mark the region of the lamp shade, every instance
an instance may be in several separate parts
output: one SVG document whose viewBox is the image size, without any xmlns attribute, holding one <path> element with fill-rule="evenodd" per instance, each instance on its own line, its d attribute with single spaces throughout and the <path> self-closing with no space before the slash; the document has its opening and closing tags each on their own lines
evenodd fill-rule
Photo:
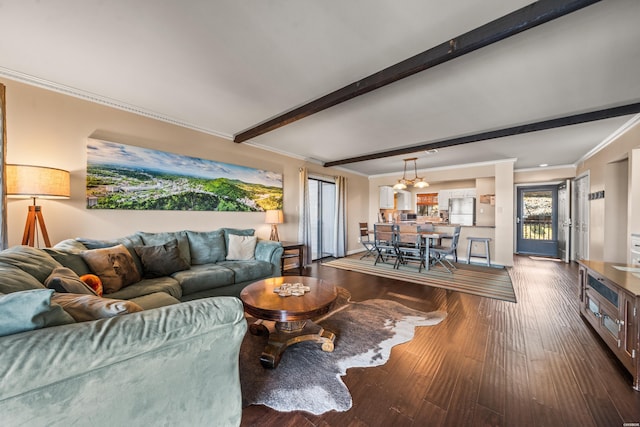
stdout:
<svg viewBox="0 0 640 427">
<path fill-rule="evenodd" d="M 64 170 L 53 168 L 38 166 L 6 164 L 7 190 L 7 196 L 15 198 L 40 198 L 65 199 L 70 197 L 70 173 Z"/>
<path fill-rule="evenodd" d="M 283 214 L 282 210 L 267 210 L 266 212 L 265 223 L 270 224 L 279 224 L 283 223 Z"/>
</svg>

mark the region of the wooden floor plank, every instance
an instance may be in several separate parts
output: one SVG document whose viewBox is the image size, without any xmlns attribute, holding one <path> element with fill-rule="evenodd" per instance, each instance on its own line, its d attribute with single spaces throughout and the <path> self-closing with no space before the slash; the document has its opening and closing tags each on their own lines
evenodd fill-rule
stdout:
<svg viewBox="0 0 640 427">
<path fill-rule="evenodd" d="M 564 420 L 564 424 L 568 425 L 572 423 L 587 427 L 597 427 L 590 413 L 585 396 L 581 391 L 580 387 L 576 380 L 575 374 L 569 366 L 563 355 L 559 355 L 554 353 L 549 353 L 549 366 L 554 383 L 554 387 L 557 399 L 561 404 L 558 408 Z M 609 399 L 603 396 L 603 401 L 608 401 Z"/>
<path fill-rule="evenodd" d="M 445 426 L 445 419 L 447 415 L 447 411 L 425 400 L 423 400 L 415 417 L 414 418 L 413 427 L 432 426 Z"/>
<path fill-rule="evenodd" d="M 486 426 L 497 427 L 506 425 L 502 415 L 494 412 L 487 408 L 479 404 L 475 409 L 472 424 L 474 426 Z"/>
<path fill-rule="evenodd" d="M 522 256 L 514 256 L 514 267 L 509 269 L 518 303 L 512 303 L 326 267 L 316 264 L 306 270 L 306 274 L 330 280 L 350 291 L 353 301 L 381 298 L 394 300 L 412 308 L 424 311 L 446 310 L 449 316 L 440 324 L 432 327 L 419 327 L 412 341 L 394 348 L 388 363 L 379 367 L 349 369 L 343 380 L 352 394 L 353 407 L 347 412 L 330 412 L 316 416 L 302 412 L 281 413 L 264 406 L 249 406 L 243 410 L 242 426 L 391 426 L 473 426 L 477 425 L 540 426 L 576 425 L 585 426 L 620 426 L 624 423 L 640 422 L 640 393 L 632 390 L 630 376 L 579 314 L 577 300 L 577 265 L 535 260 Z"/>
<path fill-rule="evenodd" d="M 531 405 L 533 400 L 531 394 L 531 389 L 529 385 L 529 377 L 526 362 L 526 353 L 511 350 L 507 350 L 505 356 L 506 384 L 504 421 L 506 426 L 535 426 L 534 413 Z"/>
<path fill-rule="evenodd" d="M 446 415 L 443 426 L 464 426 L 472 424 L 477 406 L 477 402 L 482 374 L 483 362 L 473 358 L 464 358 L 461 363 L 460 375 L 459 375 Z"/>
<path fill-rule="evenodd" d="M 461 368 L 462 354 L 455 352 L 449 352 L 446 358 L 444 358 L 425 396 L 426 400 L 442 408 L 448 408 L 452 393 L 458 377 Z"/>
<path fill-rule="evenodd" d="M 506 380 L 505 363 L 505 346 L 504 333 L 496 330 L 490 329 L 488 339 L 487 350 L 481 383 L 478 404 L 499 414 L 504 414 Z"/>
</svg>

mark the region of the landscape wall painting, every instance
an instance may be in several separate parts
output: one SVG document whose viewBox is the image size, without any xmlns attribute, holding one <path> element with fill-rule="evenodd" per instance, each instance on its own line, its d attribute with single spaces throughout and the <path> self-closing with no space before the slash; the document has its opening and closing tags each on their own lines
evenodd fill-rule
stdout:
<svg viewBox="0 0 640 427">
<path fill-rule="evenodd" d="M 283 195 L 282 174 L 262 170 L 116 143 L 90 139 L 87 145 L 87 209 L 175 210 L 204 211 L 238 211 L 255 212 L 282 208 Z"/>
</svg>

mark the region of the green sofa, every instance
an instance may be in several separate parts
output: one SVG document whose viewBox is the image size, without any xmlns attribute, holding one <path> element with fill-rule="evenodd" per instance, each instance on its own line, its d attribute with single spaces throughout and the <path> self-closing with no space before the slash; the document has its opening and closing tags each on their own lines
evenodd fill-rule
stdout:
<svg viewBox="0 0 640 427">
<path fill-rule="evenodd" d="M 252 235 L 254 230 L 221 229 L 210 232 L 140 233 L 109 241 L 70 239 L 46 250 L 19 245 L 0 252 L 0 333 L 0 391 L 0 426 L 128 425 L 133 426 L 163 425 L 216 426 L 239 425 L 241 416 L 241 394 L 238 369 L 238 356 L 246 325 L 241 301 L 236 297 L 246 284 L 265 277 L 280 275 L 281 245 L 277 242 L 257 241 L 253 260 L 226 260 L 230 235 Z M 123 244 L 132 255 L 137 248 L 161 246 L 169 240 L 177 241 L 181 254 L 189 257 L 189 267 L 163 277 L 144 278 L 112 293 L 105 293 L 102 299 L 136 305 L 141 311 L 94 320 L 78 322 L 53 301 L 57 293 L 44 286 L 59 267 L 67 267 L 80 276 L 91 272 L 81 255 L 87 251 Z M 25 329 L 7 333 L 6 329 L 21 322 L 20 317 L 26 317 Z M 36 312 L 30 315 L 24 301 L 36 298 Z"/>
</svg>

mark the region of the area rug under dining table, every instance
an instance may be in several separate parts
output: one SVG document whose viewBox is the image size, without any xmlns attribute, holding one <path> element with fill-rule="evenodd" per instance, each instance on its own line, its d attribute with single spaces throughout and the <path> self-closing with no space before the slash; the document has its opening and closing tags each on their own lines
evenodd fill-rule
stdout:
<svg viewBox="0 0 640 427">
<path fill-rule="evenodd" d="M 350 302 L 347 290 L 339 288 L 341 300 L 329 314 L 313 321 L 336 334 L 334 352 L 322 352 L 319 344 L 308 341 L 296 344 L 288 348 L 276 369 L 264 369 L 259 359 L 267 340 L 267 336 L 255 336 L 247 332 L 240 350 L 240 376 L 242 391 L 243 407 L 253 404 L 262 404 L 282 412 L 303 411 L 318 415 L 331 410 L 346 411 L 352 406 L 351 394 L 341 378 L 351 367 L 371 367 L 385 364 L 389 359 L 393 346 L 410 341 L 414 337 L 415 327 L 436 325 L 446 318 L 446 312 L 438 311 L 427 313 L 409 308 L 395 301 L 379 299 L 368 300 L 363 302 Z M 247 318 L 248 323 L 256 319 Z"/>
<path fill-rule="evenodd" d="M 324 262 L 323 266 L 336 268 L 398 280 L 405 281 L 440 288 L 516 303 L 516 297 L 508 270 L 503 267 L 493 267 L 468 264 L 454 264 L 458 267 L 450 273 L 437 266 L 418 272 L 417 266 L 402 266 L 395 270 L 391 264 L 379 263 L 375 266 L 373 258 L 358 259 L 357 258 L 346 257 Z"/>
</svg>

